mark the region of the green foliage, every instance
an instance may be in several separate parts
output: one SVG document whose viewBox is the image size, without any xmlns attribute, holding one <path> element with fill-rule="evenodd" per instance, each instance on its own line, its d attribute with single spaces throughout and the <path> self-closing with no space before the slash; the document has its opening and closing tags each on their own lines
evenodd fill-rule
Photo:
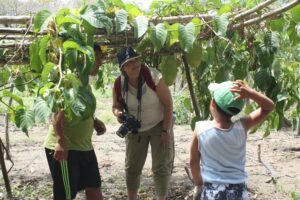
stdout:
<svg viewBox="0 0 300 200">
<path fill-rule="evenodd" d="M 179 27 L 178 37 L 179 39 L 181 48 L 186 52 L 189 52 L 192 48 L 193 50 L 193 46 L 195 39 L 195 24 L 191 22 L 184 26 L 180 24 Z"/>
<path fill-rule="evenodd" d="M 292 8 L 290 12 L 291 12 L 292 18 L 295 22 L 300 22 L 300 14 L 299 16 L 300 10 L 300 5 L 297 5 L 299 6 L 294 6 L 296 7 Z"/>
<path fill-rule="evenodd" d="M 35 121 L 38 122 L 47 122 L 51 113 L 51 111 L 45 100 L 40 97 L 38 97 L 35 101 L 33 108 L 34 113 L 35 117 Z"/>
<path fill-rule="evenodd" d="M 124 10 L 118 10 L 116 13 L 116 31 L 117 33 L 120 32 L 124 31 L 126 29 L 127 23 L 127 19 L 128 15 L 126 11 Z"/>
<path fill-rule="evenodd" d="M 178 0 L 166 0 L 162 1 L 154 0 L 148 13 L 143 12 L 136 6 L 132 4 L 125 4 L 120 0 L 107 1 L 99 0 L 94 4 L 85 4 L 79 10 L 63 9 L 54 14 L 46 10 L 39 11 L 34 19 L 34 32 L 40 32 L 44 31 L 48 34 L 35 39 L 30 48 L 30 66 L 17 69 L 0 68 L 0 100 L 5 104 L 7 99 L 12 98 L 14 103 L 10 110 L 16 117 L 19 126 L 26 130 L 36 121 L 43 121 L 49 114 L 49 110 L 54 112 L 60 109 L 65 109 L 68 120 L 78 120 L 92 114 L 94 110 L 95 102 L 88 91 L 89 74 L 94 65 L 95 55 L 93 48 L 94 42 L 94 33 L 100 28 L 106 30 L 107 36 L 113 35 L 129 37 L 126 31 L 130 28 L 134 28 L 134 37 L 140 42 L 135 47 L 142 52 L 150 52 L 150 57 L 143 57 L 144 61 L 152 67 L 160 66 L 164 79 L 168 85 L 173 84 L 177 76 L 186 76 L 178 73 L 181 55 L 166 56 L 160 53 L 173 48 L 186 55 L 191 72 L 193 84 L 202 120 L 210 118 L 209 103 L 211 98 L 207 86 L 212 82 L 241 79 L 268 96 L 276 102 L 276 113 L 268 118 L 265 133 L 268 134 L 272 128 L 279 129 L 281 120 L 285 118 L 287 112 L 293 124 L 300 112 L 299 87 L 299 54 L 300 32 L 299 5 L 293 8 L 280 18 L 268 21 L 261 26 L 253 26 L 232 31 L 229 22 L 237 11 L 252 8 L 261 1 L 230 1 L 225 3 L 219 0 L 210 0 L 205 2 Z M 104 92 L 119 70 L 110 62 L 100 69 L 94 82 L 96 88 Z M 166 22 L 149 22 L 150 17 L 174 16 L 200 13 L 213 13 L 213 18 L 209 21 L 198 18 L 185 22 L 179 20 L 170 24 Z M 7 85 L 13 82 L 18 91 L 29 92 L 37 97 L 34 112 L 26 108 L 13 92 L 9 93 Z M 0 49 L 0 60 L 5 58 L 6 50 Z M 206 29 L 213 30 L 213 35 L 203 35 Z M 189 106 L 188 100 L 182 100 L 181 105 Z M 104 37 L 96 41 L 110 42 Z M 193 111 L 188 107 L 187 112 Z M 110 48 L 107 52 L 114 52 Z M 31 119 L 31 112 L 35 115 Z"/>
<path fill-rule="evenodd" d="M 180 64 L 177 59 L 176 59 L 174 55 L 170 55 L 170 56 L 163 57 L 163 59 L 159 66 L 162 73 L 163 78 L 165 83 L 169 86 L 171 86 L 174 82 L 176 78 L 178 70 L 179 64 Z"/>
<path fill-rule="evenodd" d="M 181 92 L 173 96 L 173 98 L 174 104 L 173 102 L 174 107 L 174 111 L 176 114 L 176 119 L 175 123 L 178 125 L 187 124 L 189 124 L 191 119 L 190 114 L 192 112 L 190 98 L 187 92 Z"/>
<path fill-rule="evenodd" d="M 215 16 L 214 20 L 215 32 L 218 33 L 216 34 L 220 36 L 224 36 L 226 35 L 227 27 L 229 23 L 228 18 L 227 20 L 227 15 L 225 14 L 223 14 L 219 16 Z"/>
<path fill-rule="evenodd" d="M 187 57 L 188 63 L 190 66 L 195 68 L 199 66 L 201 62 L 202 48 L 200 44 L 199 43 L 195 43 L 193 48 L 188 54 L 187 52 Z"/>
<path fill-rule="evenodd" d="M 134 25 L 134 33 L 135 37 L 139 38 L 145 34 L 148 28 L 148 20 L 146 16 L 138 16 L 135 18 Z"/>
<path fill-rule="evenodd" d="M 28 135 L 28 129 L 29 129 L 34 126 L 35 122 L 34 112 L 31 110 L 20 109 L 16 111 L 15 120 L 16 126 L 19 128 Z"/>
<path fill-rule="evenodd" d="M 151 25 L 151 28 L 149 30 L 149 35 L 150 39 L 153 44 L 154 48 L 155 51 L 159 51 L 164 45 L 166 41 L 168 32 L 164 24 L 162 23 L 155 25 Z"/>
<path fill-rule="evenodd" d="M 296 192 L 292 192 L 291 195 L 291 196 L 293 199 L 294 200 L 300 200 L 300 194 Z"/>
<path fill-rule="evenodd" d="M 49 22 L 52 18 L 53 17 L 51 12 L 47 10 L 43 10 L 39 12 L 38 12 L 35 17 L 34 27 L 34 31 L 36 32 L 40 32 L 46 30 Z"/>
</svg>

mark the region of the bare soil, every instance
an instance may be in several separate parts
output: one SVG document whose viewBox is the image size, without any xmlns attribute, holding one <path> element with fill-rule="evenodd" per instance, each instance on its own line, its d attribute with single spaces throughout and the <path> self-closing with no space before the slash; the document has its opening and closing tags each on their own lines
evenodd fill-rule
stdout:
<svg viewBox="0 0 300 200">
<path fill-rule="evenodd" d="M 292 199 L 291 193 L 296 192 L 300 193 L 300 138 L 295 137 L 291 131 L 282 131 L 280 132 L 273 132 L 268 138 L 263 138 L 261 133 L 256 133 L 248 136 L 247 157 L 247 170 L 249 174 L 249 180 L 248 185 L 251 200 L 285 200 Z M 29 139 L 21 132 L 12 127 L 10 131 L 11 145 L 11 153 L 14 164 L 9 174 L 10 179 L 15 199 L 51 199 L 51 179 L 48 168 L 43 147 L 43 140 L 47 132 L 47 126 L 45 125 L 32 129 Z M 124 179 L 124 165 L 125 145 L 124 140 L 113 133 L 118 129 L 119 125 L 107 125 L 107 133 L 101 136 L 94 135 L 93 142 L 99 164 L 99 168 L 103 181 L 102 188 L 105 199 L 126 199 L 126 189 Z M 169 199 L 187 199 L 192 188 L 192 184 L 188 177 L 185 168 L 189 166 L 189 144 L 192 133 L 189 126 L 175 126 L 175 147 L 176 153 L 175 157 L 174 170 L 170 186 Z M 140 191 L 139 193 L 140 199 L 154 199 L 154 194 L 151 169 L 151 155 L 148 155 L 143 172 Z M 5 189 L 1 173 L 0 178 L 0 198 L 4 199 Z M 0 137 L 4 141 L 4 128 L 2 123 L 0 129 Z M 84 195 L 81 192 L 76 199 L 84 199 Z M 6 161 L 7 169 L 12 165 L 10 161 Z"/>
</svg>

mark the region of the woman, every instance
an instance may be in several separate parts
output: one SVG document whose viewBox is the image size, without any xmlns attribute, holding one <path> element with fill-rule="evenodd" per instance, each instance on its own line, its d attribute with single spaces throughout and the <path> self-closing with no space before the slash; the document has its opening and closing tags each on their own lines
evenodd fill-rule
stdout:
<svg viewBox="0 0 300 200">
<path fill-rule="evenodd" d="M 140 122 L 141 126 L 138 130 L 138 134 L 126 133 L 126 157 L 125 161 L 126 181 L 128 196 L 128 200 L 133 200 L 137 199 L 137 193 L 140 183 L 140 177 L 147 155 L 149 144 L 151 145 L 152 163 L 152 167 L 155 189 L 159 200 L 166 199 L 168 186 L 169 181 L 173 165 L 174 156 L 174 152 L 172 124 L 172 112 L 173 114 L 172 98 L 169 89 L 161 77 L 159 72 L 141 65 L 140 56 L 130 46 L 122 49 L 118 52 L 117 57 L 122 75 L 116 80 L 113 92 L 113 113 L 121 123 L 122 111 L 127 107 L 128 114 L 133 116 Z M 149 74 L 154 87 L 151 86 L 145 74 Z"/>
<path fill-rule="evenodd" d="M 53 200 L 74 199 L 78 191 L 85 190 L 87 200 L 102 200 L 101 179 L 98 167 L 98 163 L 92 143 L 92 135 L 95 128 L 97 135 L 103 134 L 106 130 L 104 123 L 98 119 L 91 116 L 85 120 L 80 121 L 77 123 L 69 122 L 65 120 L 64 111 L 60 110 L 59 112 L 52 114 L 52 123 L 49 128 L 47 136 L 44 143 L 45 150 L 49 167 L 53 181 Z M 98 44 L 94 47 L 96 58 L 95 66 L 90 75 L 96 75 L 97 72 L 101 63 L 101 54 Z"/>
</svg>

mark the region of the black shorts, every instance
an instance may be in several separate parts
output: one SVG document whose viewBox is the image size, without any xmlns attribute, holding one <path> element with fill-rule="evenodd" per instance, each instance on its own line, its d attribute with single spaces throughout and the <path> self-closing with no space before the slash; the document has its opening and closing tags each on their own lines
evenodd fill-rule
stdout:
<svg viewBox="0 0 300 200">
<path fill-rule="evenodd" d="M 96 156 L 94 150 L 88 151 L 81 151 L 69 150 L 67 164 L 68 162 L 68 170 L 70 186 L 72 200 L 76 197 L 77 192 L 84 189 L 88 187 L 95 188 L 101 188 L 101 180 Z M 53 181 L 53 190 L 54 200 L 62 200 L 66 199 L 65 191 L 62 176 L 62 172 L 60 162 L 56 161 L 53 157 L 54 151 L 46 148 L 45 148 L 48 163 L 52 177 Z"/>
<path fill-rule="evenodd" d="M 201 200 L 249 200 L 246 184 L 243 183 L 239 184 L 229 184 L 211 183 L 204 183 L 203 187 L 202 188 Z"/>
</svg>

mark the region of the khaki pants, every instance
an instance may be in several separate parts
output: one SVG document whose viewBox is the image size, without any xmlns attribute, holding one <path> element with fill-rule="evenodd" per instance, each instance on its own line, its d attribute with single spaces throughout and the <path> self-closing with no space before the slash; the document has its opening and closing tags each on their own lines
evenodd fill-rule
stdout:
<svg viewBox="0 0 300 200">
<path fill-rule="evenodd" d="M 169 180 L 172 172 L 174 159 L 174 137 L 173 130 L 171 130 L 171 140 L 168 146 L 164 149 L 161 144 L 160 139 L 162 132 L 162 122 L 147 131 L 136 134 L 138 135 L 128 134 L 126 137 L 126 156 L 125 163 L 126 179 L 127 189 L 132 190 L 138 190 L 140 183 L 140 177 L 144 164 L 146 160 L 149 144 L 151 145 L 152 165 L 152 169 L 154 181 L 155 189 L 158 196 L 166 196 L 167 194 Z"/>
</svg>

